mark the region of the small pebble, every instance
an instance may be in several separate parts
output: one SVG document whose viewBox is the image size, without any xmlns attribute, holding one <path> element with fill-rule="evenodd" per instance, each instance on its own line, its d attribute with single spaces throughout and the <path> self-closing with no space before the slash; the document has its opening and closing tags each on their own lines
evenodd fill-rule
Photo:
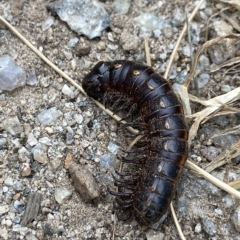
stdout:
<svg viewBox="0 0 240 240">
<path fill-rule="evenodd" d="M 199 233 L 203 230 L 202 229 L 201 223 L 199 223 L 195 226 L 195 230 L 193 230 L 197 233 Z"/>
<path fill-rule="evenodd" d="M 21 181 L 19 180 L 14 180 L 14 182 L 12 186 L 16 191 L 22 191 L 23 189 L 23 185 Z"/>
<path fill-rule="evenodd" d="M 19 216 L 16 216 L 12 221 L 15 223 L 20 223 L 21 219 Z"/>
<path fill-rule="evenodd" d="M 9 210 L 9 206 L 7 205 L 0 205 L 0 216 L 8 212 Z"/>
<path fill-rule="evenodd" d="M 18 118 L 19 117 L 12 117 L 14 118 L 9 118 L 3 121 L 3 125 L 2 127 L 8 132 L 12 135 L 14 136 L 19 134 L 23 132 L 23 127 Z"/>
<path fill-rule="evenodd" d="M 72 163 L 69 168 L 69 172 L 72 179 L 75 187 L 76 189 L 80 194 L 82 198 L 86 201 L 90 201 L 99 197 L 100 193 L 100 191 L 99 187 L 91 173 L 84 165 L 78 165 L 74 163 Z"/>
<path fill-rule="evenodd" d="M 239 233 L 240 231 L 240 207 L 238 207 L 234 212 L 231 218 L 233 224 L 235 228 Z"/>
<path fill-rule="evenodd" d="M 207 218 L 203 218 L 202 220 L 203 230 L 210 236 L 215 236 L 217 232 L 216 227 L 213 221 L 212 220 L 212 219 Z"/>
<path fill-rule="evenodd" d="M 24 163 L 22 169 L 21 175 L 24 177 L 32 175 L 31 174 L 31 168 L 29 164 L 28 163 Z"/>
<path fill-rule="evenodd" d="M 7 177 L 4 181 L 4 183 L 5 185 L 11 187 L 9 186 L 13 186 L 13 178 L 9 177 Z"/>
<path fill-rule="evenodd" d="M 42 30 L 43 32 L 50 28 L 53 24 L 54 22 L 54 18 L 50 17 L 49 18 L 45 20 L 42 24 Z"/>
<path fill-rule="evenodd" d="M 39 113 L 37 117 L 40 123 L 44 125 L 50 125 L 54 124 L 54 123 L 60 115 L 56 107 L 52 107 L 52 108 L 45 110 L 40 113 Z"/>
<path fill-rule="evenodd" d="M 115 167 L 116 165 L 116 160 L 113 154 L 105 154 L 101 157 L 100 164 L 100 169 L 110 169 Z"/>
<path fill-rule="evenodd" d="M 54 195 L 55 199 L 59 204 L 63 204 L 65 203 L 71 198 L 72 194 L 72 190 L 69 189 L 69 188 L 62 186 L 60 187 L 55 188 L 55 192 Z"/>
<path fill-rule="evenodd" d="M 77 67 L 77 64 L 75 59 L 72 59 L 71 62 L 71 67 L 73 71 L 75 71 Z"/>
<path fill-rule="evenodd" d="M 14 207 L 20 214 L 23 210 L 24 212 L 25 206 L 25 205 L 19 201 L 17 200 L 15 201 L 14 202 Z"/>
<path fill-rule="evenodd" d="M 108 148 L 109 151 L 114 154 L 117 154 L 119 148 L 120 147 L 115 144 L 111 142 L 110 142 L 107 148 Z"/>
</svg>

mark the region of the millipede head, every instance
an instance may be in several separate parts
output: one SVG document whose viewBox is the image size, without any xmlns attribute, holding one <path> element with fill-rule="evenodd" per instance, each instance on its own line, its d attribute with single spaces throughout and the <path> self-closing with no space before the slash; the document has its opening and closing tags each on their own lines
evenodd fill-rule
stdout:
<svg viewBox="0 0 240 240">
<path fill-rule="evenodd" d="M 89 96 L 97 100 L 98 99 L 103 99 L 103 97 L 106 91 L 108 90 L 109 86 L 109 70 L 110 64 L 109 62 L 105 62 L 99 61 L 94 67 L 91 72 L 86 75 L 83 80 L 82 83 L 83 88 Z"/>
</svg>

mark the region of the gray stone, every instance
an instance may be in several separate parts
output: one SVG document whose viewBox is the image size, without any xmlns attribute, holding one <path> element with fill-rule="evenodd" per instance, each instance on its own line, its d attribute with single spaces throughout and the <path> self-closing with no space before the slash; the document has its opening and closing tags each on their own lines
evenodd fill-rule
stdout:
<svg viewBox="0 0 240 240">
<path fill-rule="evenodd" d="M 0 149 L 2 149 L 7 142 L 6 138 L 0 138 Z"/>
<path fill-rule="evenodd" d="M 195 227 L 194 231 L 197 233 L 200 233 L 202 231 L 202 227 L 201 223 L 198 223 Z"/>
<path fill-rule="evenodd" d="M 68 45 L 70 47 L 75 47 L 76 45 L 79 41 L 79 39 L 77 38 L 73 38 L 69 40 Z"/>
<path fill-rule="evenodd" d="M 28 85 L 33 86 L 37 84 L 37 78 L 35 72 L 33 72 L 29 74 L 27 78 L 27 80 L 26 80 Z"/>
<path fill-rule="evenodd" d="M 153 31 L 157 29 L 161 30 L 165 27 L 171 27 L 171 25 L 169 21 L 162 18 L 159 18 L 154 15 L 151 13 L 143 13 L 134 19 L 136 24 L 141 27 L 142 30 L 145 31 Z"/>
<path fill-rule="evenodd" d="M 114 155 L 112 154 L 105 154 L 101 157 L 100 164 L 100 169 L 108 169 L 115 168 L 116 164 L 116 160 Z"/>
<path fill-rule="evenodd" d="M 217 232 L 216 229 L 216 227 L 212 220 L 208 218 L 203 218 L 202 220 L 203 230 L 210 236 L 215 236 Z"/>
<path fill-rule="evenodd" d="M 131 0 L 114 0 L 113 5 L 115 11 L 121 14 L 126 14 L 128 11 L 131 4 Z"/>
<path fill-rule="evenodd" d="M 63 88 L 62 89 L 63 94 L 67 95 L 68 97 L 73 98 L 74 97 L 74 93 L 68 85 L 64 84 Z"/>
<path fill-rule="evenodd" d="M 139 38 L 136 36 L 132 35 L 132 34 L 125 30 L 124 30 L 121 35 L 121 42 L 122 46 L 125 51 L 137 50 L 139 47 Z"/>
<path fill-rule="evenodd" d="M 69 188 L 62 186 L 58 187 L 55 190 L 54 196 L 56 201 L 60 204 L 64 204 L 65 203 L 71 198 L 72 194 L 72 190 L 69 189 Z"/>
<path fill-rule="evenodd" d="M 24 147 L 21 147 L 18 151 L 18 157 L 20 162 L 22 163 L 26 162 L 30 162 L 30 155 L 31 155 L 29 151 Z"/>
<path fill-rule="evenodd" d="M 223 204 L 224 202 L 224 207 L 227 208 L 231 208 L 235 203 L 235 199 L 231 194 L 230 196 L 229 194 L 225 196 L 222 200 Z"/>
<path fill-rule="evenodd" d="M 13 190 L 14 189 L 17 191 L 22 191 L 23 190 L 23 186 L 22 182 L 18 180 L 14 180 L 13 184 L 12 188 L 13 186 Z"/>
<path fill-rule="evenodd" d="M 25 239 L 28 240 L 38 240 L 38 238 L 30 232 L 29 232 L 25 235 Z"/>
<path fill-rule="evenodd" d="M 14 202 L 14 208 L 20 213 L 24 211 L 25 207 L 25 205 L 19 201 L 17 200 L 15 201 Z"/>
<path fill-rule="evenodd" d="M 237 43 L 238 39 L 230 38 L 226 38 L 221 41 L 213 45 L 208 48 L 208 52 L 213 63 L 217 64 L 218 65 L 224 62 L 230 58 L 234 57 L 236 53 L 240 46 Z M 232 33 L 233 29 L 233 27 L 229 24 L 224 21 L 214 21 L 210 26 L 210 36 L 213 38 L 226 35 Z"/>
<path fill-rule="evenodd" d="M 9 186 L 13 186 L 13 178 L 9 177 L 7 177 L 4 181 L 4 183 L 5 185 L 11 187 Z"/>
<path fill-rule="evenodd" d="M 230 85 L 222 85 L 221 88 L 222 92 L 226 93 L 231 91 L 232 89 Z"/>
<path fill-rule="evenodd" d="M 84 34 L 90 39 L 101 36 L 101 32 L 107 28 L 110 24 L 110 17 L 106 11 L 103 4 L 96 1 L 88 0 L 69 0 L 67 1 L 63 0 L 60 0 L 52 2 L 48 5 L 48 9 L 55 13 L 57 13 L 60 18 L 64 21 L 66 21 L 71 29 L 79 34 L 79 35 Z"/>
<path fill-rule="evenodd" d="M 219 146 L 223 148 L 224 149 L 225 149 L 231 146 L 231 145 L 239 140 L 239 137 L 234 135 L 235 134 L 229 134 L 227 135 L 222 135 L 212 138 L 213 143 L 215 146 Z"/>
<path fill-rule="evenodd" d="M 177 83 L 182 84 L 186 78 L 187 74 L 188 76 L 188 72 L 185 68 L 183 71 L 177 73 L 176 80 Z"/>
<path fill-rule="evenodd" d="M 0 205 L 0 216 L 8 212 L 9 210 L 9 206 L 7 205 Z"/>
<path fill-rule="evenodd" d="M 164 240 L 165 236 L 165 234 L 161 232 L 156 232 L 152 230 L 150 230 L 146 232 L 146 234 L 147 240 Z"/>
<path fill-rule="evenodd" d="M 52 26 L 54 22 L 54 18 L 50 17 L 46 19 L 42 24 L 42 31 L 46 31 L 48 29 Z"/>
<path fill-rule="evenodd" d="M 80 114 L 76 114 L 75 113 L 74 118 L 78 124 L 81 124 L 83 120 L 83 116 Z"/>
<path fill-rule="evenodd" d="M 66 142 L 68 144 L 72 144 L 72 143 L 74 140 L 74 133 L 73 129 L 69 126 L 67 127 Z"/>
<path fill-rule="evenodd" d="M 226 127 L 229 123 L 229 122 L 226 116 L 218 116 L 214 118 L 214 122 L 219 126 L 222 127 Z"/>
<path fill-rule="evenodd" d="M 38 114 L 38 120 L 39 120 L 41 124 L 45 125 L 49 125 L 54 124 L 54 123 L 60 115 L 56 107 L 52 107 L 52 108 L 45 110 Z"/>
<path fill-rule="evenodd" d="M 31 168 L 29 164 L 30 163 L 24 163 L 22 166 L 21 176 L 22 175 L 24 177 L 30 176 L 31 174 Z"/>
<path fill-rule="evenodd" d="M 209 74 L 205 73 L 201 73 L 203 74 L 200 74 L 198 78 L 197 77 L 198 88 L 202 88 L 208 83 L 210 78 Z"/>
<path fill-rule="evenodd" d="M 23 132 L 23 128 L 22 125 L 19 120 L 17 116 L 11 118 L 9 118 L 3 121 L 3 128 L 12 135 L 14 136 L 19 134 Z"/>
<path fill-rule="evenodd" d="M 0 57 L 0 90 L 4 90 L 11 91 L 26 84 L 26 75 L 24 70 L 14 62 L 12 58 L 7 55 L 5 55 Z"/>
<path fill-rule="evenodd" d="M 38 143 L 32 150 L 32 152 L 34 160 L 35 160 L 40 163 L 43 164 L 45 164 L 48 160 L 47 151 L 47 147 L 43 144 Z"/>
<path fill-rule="evenodd" d="M 35 138 L 33 133 L 29 133 L 28 136 L 28 138 L 27 143 L 31 146 L 35 146 L 38 142 L 36 138 Z"/>
<path fill-rule="evenodd" d="M 219 148 L 212 146 L 208 146 L 210 147 L 206 147 L 202 149 L 201 150 L 202 155 L 208 159 L 208 160 L 213 161 L 221 152 L 221 148 Z"/>
<path fill-rule="evenodd" d="M 14 217 L 13 221 L 12 219 L 13 223 L 20 223 L 21 219 L 19 216 L 15 216 L 17 217 Z"/>
<path fill-rule="evenodd" d="M 175 8 L 174 12 L 173 13 L 173 18 L 172 22 L 175 27 L 178 27 L 184 24 L 184 22 L 186 19 L 186 13 L 180 8 Z"/>
<path fill-rule="evenodd" d="M 240 231 L 240 205 L 234 212 L 231 218 L 233 224 L 235 228 L 239 233 Z"/>
<path fill-rule="evenodd" d="M 119 148 L 120 147 L 115 144 L 111 142 L 110 142 L 107 147 L 110 152 L 114 154 L 117 154 Z"/>
<path fill-rule="evenodd" d="M 5 227 L 1 227 L 0 230 L 0 235 L 4 240 L 8 240 L 9 239 L 8 232 L 8 231 Z"/>
<path fill-rule="evenodd" d="M 208 69 L 210 65 L 210 61 L 209 58 L 204 55 L 201 55 L 199 58 L 197 66 L 197 72 L 200 72 L 206 70 L 207 67 Z"/>
</svg>

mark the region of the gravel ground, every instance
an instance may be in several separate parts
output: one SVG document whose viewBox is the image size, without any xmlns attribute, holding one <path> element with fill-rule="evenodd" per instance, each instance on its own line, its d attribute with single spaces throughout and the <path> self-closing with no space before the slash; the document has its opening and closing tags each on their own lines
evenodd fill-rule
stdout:
<svg viewBox="0 0 240 240">
<path fill-rule="evenodd" d="M 0 24 L 0 56 L 9 55 L 26 71 L 28 84 L 13 91 L 0 91 L 0 100 L 0 239 L 83 239 L 94 240 L 113 239 L 113 199 L 106 191 L 107 186 L 112 186 L 113 180 L 110 173 L 118 164 L 116 153 L 121 148 L 125 148 L 131 139 L 126 136 L 126 129 L 110 118 L 89 99 L 84 96 L 49 67 L 15 36 Z M 190 14 L 197 2 L 181 0 L 159 1 L 133 0 L 128 13 L 124 15 L 115 12 L 112 1 L 103 1 L 112 21 L 111 26 L 100 37 L 90 40 L 84 36 L 79 36 L 55 15 L 53 25 L 43 32 L 42 25 L 52 14 L 47 10 L 48 0 L 25 1 L 1 0 L 0 5 L 0 13 L 39 50 L 70 77 L 80 83 L 84 76 L 99 59 L 105 60 L 126 59 L 145 63 L 144 37 L 148 37 L 153 68 L 160 74 L 164 73 L 168 59 L 184 23 L 186 8 Z M 240 239 L 240 205 L 238 200 L 203 179 L 195 176 L 185 168 L 174 199 L 174 208 L 186 239 Z M 190 148 L 189 159 L 202 167 L 206 165 L 227 148 L 239 140 L 239 132 L 225 134 L 240 122 L 239 114 L 215 117 L 202 125 Z M 153 226 L 144 232 L 133 218 L 125 222 L 116 221 L 115 239 L 180 239 L 170 213 L 162 224 Z M 198 81 L 200 98 L 209 99 L 222 94 L 239 86 L 239 75 L 233 74 L 222 77 L 222 72 L 210 74 L 205 68 Z M 194 20 L 191 32 L 194 51 L 205 42 L 206 20 L 214 13 L 226 6 L 209 0 Z M 179 83 L 190 70 L 190 57 L 189 46 L 186 38 L 182 43 L 169 77 L 171 83 Z M 161 30 L 146 31 L 135 24 L 133 20 L 143 12 L 149 12 L 158 17 L 162 17 L 174 25 L 170 28 L 166 27 Z M 240 178 L 238 157 L 229 166 L 220 168 L 211 174 L 223 180 L 232 181 Z M 79 194 L 74 188 L 82 187 L 79 179 L 75 179 L 75 173 L 85 179 L 90 185 L 84 189 L 84 194 Z M 210 52 L 202 57 L 202 64 L 215 62 Z M 111 167 L 103 166 L 104 159 L 110 161 Z M 36 84 L 30 85 L 32 77 L 36 76 Z M 68 42 L 76 38 L 79 40 L 75 45 Z M 200 106 L 192 105 L 194 111 L 200 110 Z M 225 20 L 218 16 L 214 21 Z M 195 95 L 195 90 L 190 88 L 190 93 Z M 237 46 L 233 54 L 239 54 Z M 228 30 L 236 31 L 227 24 Z M 69 168 L 69 162 L 74 164 Z"/>
</svg>

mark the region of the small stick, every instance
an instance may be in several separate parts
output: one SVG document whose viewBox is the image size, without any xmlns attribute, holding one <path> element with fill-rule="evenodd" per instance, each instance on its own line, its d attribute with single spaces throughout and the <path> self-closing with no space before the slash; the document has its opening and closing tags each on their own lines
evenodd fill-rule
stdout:
<svg viewBox="0 0 240 240">
<path fill-rule="evenodd" d="M 164 78 L 167 79 L 170 69 L 174 59 L 176 53 L 178 49 L 182 39 L 184 36 L 187 30 L 187 25 L 185 22 L 184 28 L 182 30 L 181 34 L 180 34 L 175 46 L 171 55 L 169 61 L 167 68 L 164 75 Z M 195 8 L 190 17 L 189 16 L 189 21 L 190 23 L 198 11 L 200 7 L 205 0 L 200 0 L 198 4 Z"/>
</svg>

